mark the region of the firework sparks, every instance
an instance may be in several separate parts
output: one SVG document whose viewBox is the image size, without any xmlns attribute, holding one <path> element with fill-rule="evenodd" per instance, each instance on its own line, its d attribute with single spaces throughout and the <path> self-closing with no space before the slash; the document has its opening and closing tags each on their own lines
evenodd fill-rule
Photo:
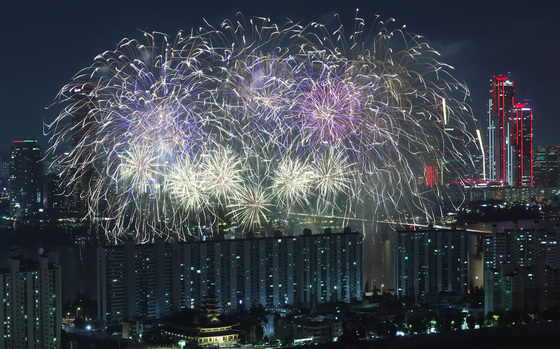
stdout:
<svg viewBox="0 0 560 349">
<path fill-rule="evenodd" d="M 250 185 L 252 186 L 245 187 L 239 194 L 235 201 L 235 203 L 229 206 L 231 210 L 229 214 L 234 217 L 234 219 L 238 221 L 241 226 L 249 227 L 254 226 L 260 226 L 267 221 L 267 215 L 270 211 L 270 197 L 260 185 Z"/>
<path fill-rule="evenodd" d="M 207 156 L 204 165 L 204 172 L 206 177 L 205 182 L 206 189 L 212 193 L 220 203 L 220 205 L 227 205 L 227 201 L 236 196 L 241 191 L 243 182 L 242 173 L 242 164 L 240 158 L 233 154 L 232 150 L 227 148 L 221 148 Z"/>
<path fill-rule="evenodd" d="M 310 196 L 312 187 L 315 180 L 314 175 L 310 167 L 307 163 L 286 157 L 280 161 L 272 177 L 272 187 L 276 192 L 276 196 L 282 204 L 286 206 L 290 210 L 295 203 L 302 206 L 304 203 L 308 203 L 308 197 Z"/>
<path fill-rule="evenodd" d="M 425 167 L 454 161 L 451 176 L 461 176 L 460 166 L 468 166 L 464 145 L 458 145 L 457 139 L 474 140 L 465 127 L 471 114 L 464 100 L 469 90 L 449 74 L 449 67 L 437 61 L 437 53 L 417 36 L 376 22 L 372 37 L 365 37 L 365 21 L 356 18 L 356 32 L 346 36 L 342 26 L 330 33 L 326 26 L 316 23 L 304 26 L 288 22 L 282 26 L 263 18 L 255 19 L 246 26 L 240 21 L 226 21 L 218 28 L 208 26 L 186 36 L 180 34 L 173 38 L 162 34 L 145 35 L 145 41 L 123 40 L 115 50 L 100 54 L 91 66 L 81 71 L 60 91 L 57 101 L 67 106 L 47 128 L 52 140 L 51 152 L 70 142 L 72 147 L 64 159 L 66 184 L 86 198 L 89 218 L 101 218 L 107 233 L 119 235 L 133 230 L 142 240 L 151 235 L 184 237 L 205 221 L 228 220 L 246 230 L 261 229 L 272 214 L 288 214 L 297 208 L 322 214 L 327 210 L 357 215 L 355 207 L 370 205 L 373 212 L 383 217 L 418 210 L 430 217 L 432 197 L 441 198 L 445 187 L 427 188 L 423 179 Z M 447 117 L 444 121 L 441 106 L 444 99 Z M 454 133 L 446 132 L 447 124 L 453 125 Z M 432 191 L 430 199 L 424 193 Z"/>
<path fill-rule="evenodd" d="M 180 203 L 183 208 L 188 212 L 192 212 L 196 213 L 204 209 L 209 204 L 208 186 L 206 185 L 200 165 L 186 159 L 173 165 L 166 177 L 167 179 L 166 186 L 176 201 Z"/>
</svg>

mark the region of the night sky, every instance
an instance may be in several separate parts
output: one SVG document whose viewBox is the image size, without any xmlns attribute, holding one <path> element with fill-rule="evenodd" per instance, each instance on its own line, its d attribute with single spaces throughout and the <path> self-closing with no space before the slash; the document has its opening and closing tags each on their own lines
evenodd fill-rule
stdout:
<svg viewBox="0 0 560 349">
<path fill-rule="evenodd" d="M 335 21 L 335 12 L 351 23 L 357 7 L 361 17 L 371 24 L 376 14 L 382 19 L 395 18 L 397 27 L 406 24 L 408 31 L 423 35 L 430 44 L 441 53 L 441 61 L 451 64 L 455 69 L 454 76 L 468 85 L 471 92 L 471 106 L 476 118 L 485 126 L 489 84 L 492 75 L 511 73 L 515 83 L 517 99 L 533 99 L 535 145 L 560 145 L 559 83 L 560 79 L 560 3 L 556 1 L 493 1 L 421 1 L 289 0 L 272 3 L 268 1 L 72 1 L 38 1 L 32 0 L 0 5 L 0 23 L 2 36 L 0 96 L 0 114 L 3 121 L 0 131 L 0 154 L 6 155 L 13 139 L 37 138 L 44 149 L 48 148 L 48 140 L 43 135 L 43 121 L 53 121 L 59 110 L 58 106 L 46 109 L 54 100 L 58 91 L 76 72 L 92 63 L 95 56 L 107 50 L 113 50 L 122 38 L 141 38 L 141 31 L 160 31 L 174 36 L 178 30 L 188 31 L 201 25 L 204 17 L 213 24 L 234 16 L 240 10 L 246 18 L 253 16 L 266 16 L 282 24 L 287 17 L 304 25 L 315 20 L 327 24 Z"/>
</svg>

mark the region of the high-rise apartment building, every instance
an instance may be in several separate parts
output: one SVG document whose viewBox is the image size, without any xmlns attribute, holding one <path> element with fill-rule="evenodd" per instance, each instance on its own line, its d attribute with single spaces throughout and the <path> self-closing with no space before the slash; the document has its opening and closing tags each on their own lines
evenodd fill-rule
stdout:
<svg viewBox="0 0 560 349">
<path fill-rule="evenodd" d="M 162 241 L 147 245 L 135 245 L 131 242 L 122 246 L 98 247 L 98 308 L 100 320 L 106 323 L 115 323 L 136 318 L 161 318 L 183 308 L 197 308 L 208 295 L 216 296 L 225 311 L 248 309 L 259 304 L 272 311 L 292 306 L 310 307 L 328 302 L 358 300 L 362 299 L 362 235 L 346 230 L 342 233 L 314 235 L 308 230 L 301 236 L 284 236 L 278 233 L 275 237 L 236 239 L 218 239 L 169 244 Z"/>
<path fill-rule="evenodd" d="M 55 349 L 60 348 L 62 317 L 61 272 L 58 263 L 58 254 L 51 252 L 40 255 L 33 259 L 27 259 L 25 251 L 17 250 L 12 252 L 7 261 L 7 268 L 0 269 L 0 292 L 2 299 L 0 306 L 0 348 L 17 348 Z"/>
<path fill-rule="evenodd" d="M 36 140 L 25 140 L 21 141 L 13 141 L 10 154 L 10 176 L 9 183 L 10 205 L 10 215 L 15 218 L 37 216 L 43 209 L 42 167 L 41 156 L 41 150 Z"/>
<path fill-rule="evenodd" d="M 535 222 L 532 229 L 521 229 L 515 221 L 513 229 L 506 229 L 499 231 L 494 225 L 492 233 L 484 237 L 484 247 L 483 252 L 485 269 L 492 269 L 496 268 L 502 264 L 510 263 L 522 267 L 531 266 L 538 259 L 544 260 L 546 264 L 555 268 L 560 268 L 560 253 L 558 242 L 558 235 L 560 231 L 560 226 L 556 226 L 552 230 L 540 228 L 538 223 Z"/>
<path fill-rule="evenodd" d="M 295 304 L 297 287 L 296 274 L 296 257 L 297 241 L 296 237 L 284 237 L 280 236 L 276 238 L 251 238 L 235 240 L 205 241 L 181 244 L 175 246 L 180 263 L 181 297 L 180 304 L 192 308 L 196 307 L 205 296 L 212 292 L 222 303 L 222 307 L 225 311 L 247 308 L 260 304 L 269 309 L 273 309 L 289 304 Z"/>
<path fill-rule="evenodd" d="M 486 269 L 484 273 L 485 307 L 485 313 L 506 312 L 512 310 L 518 310 L 523 312 L 536 313 L 540 313 L 549 307 L 557 304 L 557 300 L 560 295 L 560 269 L 554 268 L 545 264 L 543 260 L 537 260 L 530 266 L 519 267 L 513 264 L 503 264 L 494 269 Z"/>
<path fill-rule="evenodd" d="M 178 306 L 172 309 L 173 283 L 173 273 L 172 246 L 161 240 L 156 240 L 154 244 L 135 245 L 131 240 L 123 245 L 102 248 L 98 247 L 97 254 L 98 317 L 101 323 L 121 323 L 122 321 L 140 318 L 158 319 L 171 314 L 175 311 L 181 310 Z"/>
<path fill-rule="evenodd" d="M 560 229 L 558 225 L 552 230 L 540 228 L 536 221 L 532 229 L 522 229 L 515 222 L 513 229 L 507 229 L 499 232 L 494 225 L 492 233 L 484 237 L 483 259 L 484 263 L 484 274 L 485 308 L 486 312 L 505 311 L 514 309 L 543 311 L 542 306 L 556 300 L 560 290 L 558 289 L 560 260 L 558 233 Z"/>
<path fill-rule="evenodd" d="M 488 179 L 503 182 L 515 187 L 533 187 L 533 120 L 532 109 L 526 104 L 516 103 L 514 84 L 509 75 L 494 76 L 491 81 L 488 122 Z"/>
<path fill-rule="evenodd" d="M 297 269 L 298 301 L 301 306 L 310 307 L 329 302 L 348 302 L 362 298 L 362 236 L 358 233 L 351 233 L 348 227 L 343 234 L 331 234 L 330 229 L 326 229 L 324 235 L 312 235 L 310 230 L 304 230 L 303 236 L 299 237 L 297 249 L 298 257 Z M 290 304 L 284 301 L 281 303 Z"/>
<path fill-rule="evenodd" d="M 395 288 L 398 295 L 419 297 L 430 293 L 449 292 L 455 292 L 459 294 L 465 294 L 468 290 L 468 233 L 463 229 L 415 228 L 396 232 L 395 271 Z"/>
<path fill-rule="evenodd" d="M 535 187 L 560 187 L 560 146 L 540 146 L 535 150 L 534 157 L 534 183 Z"/>
</svg>

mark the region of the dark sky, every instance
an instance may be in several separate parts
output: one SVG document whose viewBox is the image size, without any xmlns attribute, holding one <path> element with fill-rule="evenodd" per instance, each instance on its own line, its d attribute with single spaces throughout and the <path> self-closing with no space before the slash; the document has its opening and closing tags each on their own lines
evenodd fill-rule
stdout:
<svg viewBox="0 0 560 349">
<path fill-rule="evenodd" d="M 489 83 L 492 75 L 511 73 L 515 84 L 517 98 L 532 98 L 535 144 L 540 145 L 560 145 L 560 113 L 557 105 L 560 99 L 559 83 L 560 79 L 560 2 L 545 0 L 523 1 L 481 0 L 461 1 L 424 1 L 288 0 L 280 2 L 258 1 L 163 1 L 14 1 L 0 6 L 1 46 L 0 114 L 3 121 L 0 130 L 0 154 L 6 154 L 13 140 L 36 137 L 45 150 L 49 143 L 43 135 L 43 121 L 52 121 L 58 112 L 57 108 L 45 109 L 55 98 L 58 91 L 80 69 L 90 65 L 97 54 L 114 49 L 122 37 L 140 38 L 140 31 L 158 31 L 174 35 L 180 29 L 188 31 L 201 25 L 203 18 L 213 21 L 234 17 L 239 10 L 246 16 L 265 16 L 283 24 L 286 17 L 305 24 L 311 21 L 330 22 L 336 13 L 351 21 L 356 9 L 360 7 L 360 17 L 371 21 L 376 13 L 382 19 L 395 18 L 398 26 L 406 24 L 408 31 L 425 36 L 427 41 L 442 54 L 441 61 L 451 64 L 455 69 L 454 77 L 467 83 L 472 94 L 470 104 L 478 120 L 485 125 Z"/>
</svg>

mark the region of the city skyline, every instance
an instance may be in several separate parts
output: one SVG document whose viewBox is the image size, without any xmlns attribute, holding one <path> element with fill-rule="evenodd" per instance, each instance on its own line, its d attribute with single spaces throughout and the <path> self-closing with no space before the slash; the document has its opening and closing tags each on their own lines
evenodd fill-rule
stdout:
<svg viewBox="0 0 560 349">
<path fill-rule="evenodd" d="M 0 131 L 0 154 L 4 156 L 12 143 L 10 193 L 14 209 L 3 225 L 5 236 L 0 253 L 18 244 L 38 252 L 39 265 L 48 277 L 33 269 L 21 274 L 17 260 L 9 261 L 3 284 L 19 272 L 25 281 L 39 280 L 55 288 L 28 288 L 26 303 L 41 305 L 41 318 L 17 303 L 21 281 L 4 289 L 19 316 L 3 323 L 19 332 L 19 324 L 36 324 L 51 317 L 49 339 L 61 348 L 60 320 L 113 322 L 117 325 L 135 318 L 161 318 L 183 308 L 195 308 L 209 295 L 216 297 L 225 313 L 260 305 L 267 310 L 314 308 L 335 302 L 372 304 L 407 295 L 406 303 L 427 292 L 447 298 L 452 291 L 469 298 L 469 315 L 454 321 L 465 329 L 467 321 L 484 317 L 482 284 L 492 307 L 501 301 L 504 311 L 518 306 L 506 297 L 515 288 L 497 285 L 518 280 L 529 282 L 547 277 L 551 303 L 531 307 L 543 313 L 557 297 L 560 271 L 525 263 L 543 255 L 557 264 L 557 239 L 550 228 L 526 230 L 516 221 L 512 232 L 492 226 L 492 235 L 482 229 L 486 211 L 498 218 L 520 206 L 527 216 L 545 220 L 543 226 L 556 223 L 559 208 L 535 197 L 546 190 L 518 190 L 513 184 L 526 184 L 522 161 L 511 161 L 512 187 L 467 188 L 460 199 L 465 211 L 445 211 L 443 203 L 454 201 L 456 192 L 446 189 L 464 163 L 470 138 L 463 121 L 473 115 L 479 122 L 468 130 L 484 130 L 488 125 L 489 83 L 493 76 L 506 75 L 516 82 L 515 101 L 529 101 L 535 128 L 515 135 L 535 134 L 535 146 L 560 144 L 554 130 L 560 126 L 554 104 L 560 72 L 553 69 L 560 52 L 551 36 L 559 32 L 555 17 L 560 5 L 504 1 L 461 4 L 439 1 L 423 4 L 407 0 L 363 5 L 360 0 L 260 3 L 250 1 L 197 3 L 175 1 L 155 6 L 147 2 L 32 2 L 4 5 L 0 21 L 9 51 L 0 58 L 5 70 L 0 92 L 1 116 L 7 121 Z M 60 178 L 53 173 L 33 198 L 49 207 L 39 215 L 27 199 L 14 193 L 30 191 L 14 179 L 38 182 L 23 166 L 39 162 L 17 149 L 23 142 L 47 156 L 53 141 L 71 151 L 65 163 L 72 190 L 59 202 L 54 199 Z M 379 31 L 403 40 L 398 46 L 378 45 L 358 34 L 357 45 L 336 44 L 322 38 L 326 27 L 335 39 L 337 25 L 343 23 L 347 40 L 353 31 L 364 32 L 361 17 L 366 29 L 389 23 Z M 510 269 L 486 271 L 483 263 L 507 246 L 514 262 L 521 262 L 514 280 Z M 391 330 L 411 328 L 404 317 L 409 307 L 399 305 L 402 321 L 381 313 Z M 417 223 L 416 212 L 427 227 L 398 232 L 384 221 Z M 120 246 L 93 247 L 103 230 L 108 241 L 132 240 Z M 82 293 L 98 301 L 98 318 L 80 302 Z M 157 236 L 185 242 L 135 245 L 133 241 L 147 243 Z M 475 194 L 493 200 L 478 206 L 466 198 Z M 540 163 L 547 165 L 556 148 L 540 152 Z M 50 128 L 51 143 L 43 134 L 45 122 L 62 126 Z M 547 199 L 558 196 L 558 188 L 546 188 Z M 527 204 L 496 204 L 496 200 L 510 201 L 526 200 Z M 545 298 L 530 287 L 516 291 Z M 334 231 L 352 221 L 362 227 Z M 432 47 L 442 54 L 426 63 Z M 262 34 L 256 39 L 240 34 L 246 30 Z M 511 151 L 523 152 L 524 141 L 519 140 Z M 45 254 L 49 244 L 65 252 Z M 471 212 L 481 220 L 476 225 L 466 219 Z M 358 322 L 335 317 L 343 340 L 342 321 Z M 542 182 L 554 184 L 552 171 Z M 233 20 L 231 28 L 220 25 L 225 19 Z M 528 241 L 543 235 L 539 245 Z M 514 244 L 507 245 L 509 236 L 517 236 Z M 406 32 L 422 35 L 422 39 L 407 36 Z M 288 40 L 288 44 L 274 42 L 277 37 Z"/>
<path fill-rule="evenodd" d="M 14 48 L 14 54 L 1 57 L 3 66 L 12 68 L 5 73 L 1 94 L 4 120 L 12 120 L 0 133 L 0 138 L 6 146 L 1 154 L 5 155 L 12 140 L 37 138 L 42 147 L 47 148 L 47 139 L 42 135 L 43 121 L 52 121 L 58 112 L 57 108 L 44 109 L 54 101 L 59 89 L 80 69 L 90 64 L 98 53 L 115 48 L 122 37 L 139 38 L 142 32 L 158 31 L 173 35 L 181 29 L 187 32 L 203 24 L 203 18 L 212 23 L 218 23 L 224 18 L 232 18 L 238 10 L 247 18 L 254 16 L 269 16 L 280 23 L 287 17 L 304 24 L 313 21 L 336 22 L 334 14 L 339 13 L 342 21 L 352 21 L 356 8 L 360 8 L 360 17 L 371 21 L 377 13 L 382 21 L 394 17 L 398 26 L 406 25 L 408 31 L 424 36 L 431 45 L 442 54 L 441 60 L 454 66 L 456 78 L 469 86 L 472 94 L 470 104 L 479 123 L 483 126 L 487 117 L 488 83 L 493 75 L 511 73 L 517 87 L 516 96 L 531 100 L 535 118 L 535 145 L 555 145 L 557 141 L 553 132 L 557 125 L 554 108 L 554 84 L 559 73 L 550 68 L 558 54 L 558 45 L 551 45 L 550 41 L 557 27 L 553 20 L 556 4 L 541 5 L 518 2 L 477 3 L 466 5 L 456 5 L 433 1 L 429 6 L 406 1 L 366 5 L 359 2 L 341 5 L 334 2 L 308 3 L 298 6 L 274 4 L 255 4 L 247 1 L 234 4 L 214 3 L 187 7 L 178 2 L 155 8 L 138 4 L 117 3 L 110 7 L 103 4 L 90 8 L 78 3 L 45 4 L 32 1 L 29 7 L 14 4 L 6 5 L 1 24 L 5 32 L 10 32 L 6 46 Z"/>
</svg>

